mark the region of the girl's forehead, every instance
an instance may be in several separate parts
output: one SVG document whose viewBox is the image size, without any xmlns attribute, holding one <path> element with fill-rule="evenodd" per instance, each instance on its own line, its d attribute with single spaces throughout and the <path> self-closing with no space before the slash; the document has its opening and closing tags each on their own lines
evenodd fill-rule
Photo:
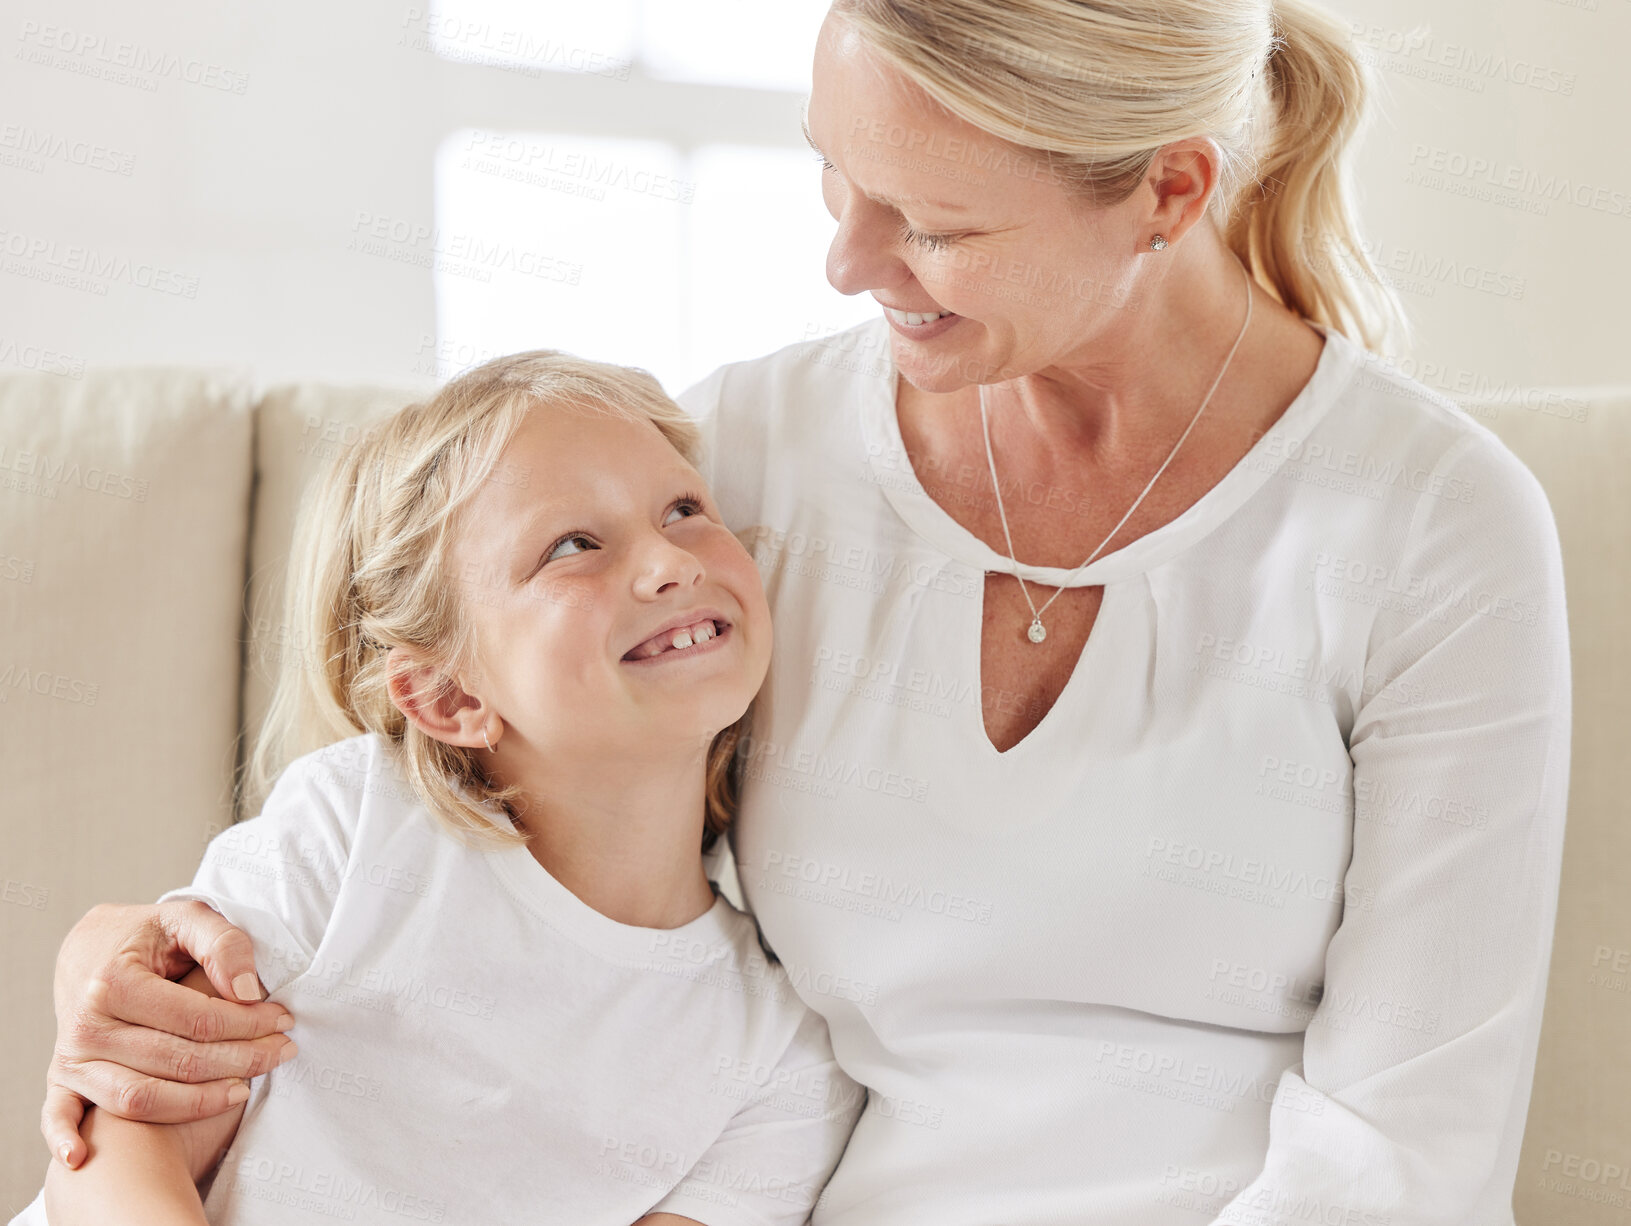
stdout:
<svg viewBox="0 0 1631 1226">
<path fill-rule="evenodd" d="M 525 465 L 530 471 L 547 473 L 553 482 L 576 476 L 603 480 L 621 475 L 650 475 L 664 470 L 689 468 L 688 461 L 652 419 L 637 411 L 611 406 L 568 404 L 550 404 L 531 407 L 501 456 L 501 463 Z"/>
</svg>

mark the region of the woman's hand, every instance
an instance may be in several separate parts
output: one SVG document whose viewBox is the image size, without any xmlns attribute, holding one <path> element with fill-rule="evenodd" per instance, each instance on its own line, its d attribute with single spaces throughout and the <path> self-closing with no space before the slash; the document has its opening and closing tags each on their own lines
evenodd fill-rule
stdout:
<svg viewBox="0 0 1631 1226">
<path fill-rule="evenodd" d="M 261 1000 L 250 939 L 201 902 L 173 902 L 160 905 L 98 906 L 86 914 L 66 936 L 57 960 L 54 991 L 58 1030 L 40 1127 L 54 1156 L 75 1168 L 87 1151 L 78 1129 L 87 1101 L 124 1118 L 156 1123 L 188 1122 L 221 1114 L 247 1098 L 247 1079 L 270 1070 L 292 1053 L 292 1044 L 281 1032 L 293 1027 L 293 1019 L 282 1006 Z M 224 999 L 215 999 L 173 982 L 197 963 Z"/>
</svg>

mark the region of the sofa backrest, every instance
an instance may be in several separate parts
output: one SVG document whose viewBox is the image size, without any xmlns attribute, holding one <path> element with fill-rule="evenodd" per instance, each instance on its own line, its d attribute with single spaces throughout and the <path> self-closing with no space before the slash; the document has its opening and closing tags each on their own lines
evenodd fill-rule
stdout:
<svg viewBox="0 0 1631 1226">
<path fill-rule="evenodd" d="M 47 1166 L 37 1118 L 53 1029 L 52 968 L 57 947 L 74 920 L 97 901 L 145 901 L 191 877 L 207 839 L 230 823 L 238 735 L 244 576 L 251 502 L 252 386 L 246 373 L 123 369 L 68 376 L 14 373 L 0 378 L 0 951 L 0 1027 L 0 1213 L 8 1218 L 30 1200 Z"/>
</svg>

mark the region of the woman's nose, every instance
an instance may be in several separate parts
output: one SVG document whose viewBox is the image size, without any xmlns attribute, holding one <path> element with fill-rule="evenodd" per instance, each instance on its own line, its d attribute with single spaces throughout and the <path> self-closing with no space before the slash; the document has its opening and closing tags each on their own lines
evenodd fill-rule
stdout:
<svg viewBox="0 0 1631 1226">
<path fill-rule="evenodd" d="M 826 272 L 830 284 L 842 294 L 853 295 L 875 290 L 893 290 L 911 278 L 911 272 L 893 249 L 898 226 L 891 227 L 884 210 L 853 205 L 845 208 L 827 255 Z"/>
</svg>

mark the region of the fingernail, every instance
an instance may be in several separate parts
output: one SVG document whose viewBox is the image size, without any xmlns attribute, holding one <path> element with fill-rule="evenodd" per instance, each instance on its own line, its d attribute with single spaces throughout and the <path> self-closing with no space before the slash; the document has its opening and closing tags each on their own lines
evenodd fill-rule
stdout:
<svg viewBox="0 0 1631 1226">
<path fill-rule="evenodd" d="M 261 997 L 257 978 L 254 974 L 246 972 L 235 978 L 231 983 L 235 994 L 240 1001 L 259 1001 Z"/>
<path fill-rule="evenodd" d="M 281 1032 L 286 1032 L 294 1028 L 295 1022 L 291 1014 L 285 1013 L 279 1019 L 275 1026 L 276 1031 Z"/>
<path fill-rule="evenodd" d="M 232 1086 L 227 1093 L 227 1099 L 228 1105 L 236 1105 L 245 1101 L 250 1096 L 250 1091 L 247 1085 L 240 1082 Z"/>
<path fill-rule="evenodd" d="M 293 1058 L 298 1052 L 298 1047 L 293 1041 L 289 1041 L 281 1051 L 278 1057 L 278 1064 L 282 1064 Z"/>
<path fill-rule="evenodd" d="M 66 1165 L 71 1167 L 71 1160 L 72 1146 L 70 1142 L 64 1142 L 59 1146 L 58 1154 L 62 1162 Z"/>
</svg>

